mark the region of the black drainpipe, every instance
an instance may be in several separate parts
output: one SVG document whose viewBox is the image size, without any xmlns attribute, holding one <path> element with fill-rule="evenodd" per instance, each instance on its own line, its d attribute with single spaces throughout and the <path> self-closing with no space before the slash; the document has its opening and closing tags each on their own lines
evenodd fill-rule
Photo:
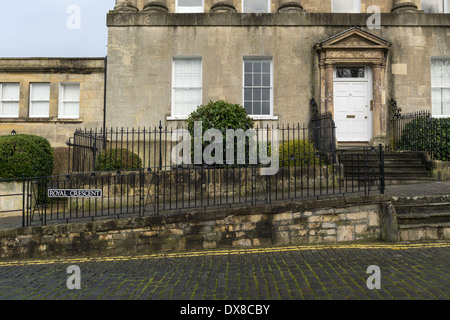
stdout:
<svg viewBox="0 0 450 320">
<path fill-rule="evenodd" d="M 103 130 L 104 140 L 104 144 L 103 148 L 106 149 L 106 106 L 107 88 L 107 56 L 105 56 L 105 61 L 104 80 L 104 99 L 103 118 Z"/>
</svg>

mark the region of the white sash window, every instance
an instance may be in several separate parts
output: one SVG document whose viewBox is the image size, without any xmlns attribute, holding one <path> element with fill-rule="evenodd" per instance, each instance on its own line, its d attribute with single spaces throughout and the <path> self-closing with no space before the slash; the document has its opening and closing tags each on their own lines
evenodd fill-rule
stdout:
<svg viewBox="0 0 450 320">
<path fill-rule="evenodd" d="M 58 117 L 61 118 L 71 119 L 75 119 L 79 118 L 80 96 L 80 83 L 66 83 L 60 85 L 59 108 Z"/>
<path fill-rule="evenodd" d="M 50 83 L 31 83 L 30 86 L 30 109 L 29 114 L 30 118 L 36 117 L 43 118 L 49 118 L 49 111 L 50 89 Z"/>
<path fill-rule="evenodd" d="M 242 3 L 243 13 L 270 13 L 270 0 L 243 0 Z"/>
<path fill-rule="evenodd" d="M 432 115 L 436 117 L 450 117 L 450 59 L 433 59 L 431 62 L 431 76 L 432 98 Z"/>
<path fill-rule="evenodd" d="M 19 118 L 19 109 L 20 87 L 20 83 L 0 83 L 0 117 L 9 118 Z"/>
<path fill-rule="evenodd" d="M 421 9 L 426 13 L 449 13 L 449 0 L 422 0 L 421 3 Z"/>
<path fill-rule="evenodd" d="M 359 0 L 332 0 L 332 12 L 335 13 L 361 13 L 361 1 Z"/>
<path fill-rule="evenodd" d="M 204 5 L 203 0 L 177 0 L 176 3 L 176 13 L 203 13 L 204 11 Z"/>
<path fill-rule="evenodd" d="M 201 58 L 175 58 L 173 61 L 173 75 L 172 106 L 172 117 L 186 117 L 198 107 L 202 104 L 202 62 Z"/>
<path fill-rule="evenodd" d="M 262 59 L 246 58 L 244 61 L 244 84 L 243 89 L 244 103 L 244 107 L 249 115 L 256 116 L 272 116 L 273 87 L 272 84 L 272 59 Z"/>
</svg>

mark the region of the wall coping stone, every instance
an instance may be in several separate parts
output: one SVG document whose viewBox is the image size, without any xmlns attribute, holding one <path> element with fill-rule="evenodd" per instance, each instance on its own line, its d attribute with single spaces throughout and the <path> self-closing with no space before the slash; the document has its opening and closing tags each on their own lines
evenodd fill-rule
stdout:
<svg viewBox="0 0 450 320">
<path fill-rule="evenodd" d="M 43 57 L 41 58 L 0 58 L 0 73 L 47 73 L 60 74 L 64 73 L 79 74 L 104 73 L 105 69 L 105 58 L 47 58 Z"/>
<path fill-rule="evenodd" d="M 227 12 L 221 13 L 187 13 L 181 14 L 161 12 L 154 12 L 150 13 L 141 11 L 134 13 L 121 13 L 110 11 L 107 16 L 107 27 L 155 26 L 234 26 L 238 27 L 249 26 L 258 26 L 262 27 L 279 26 L 341 26 L 345 27 L 354 26 L 367 27 L 367 21 L 372 14 L 364 13 L 358 14 L 338 13 L 281 12 L 260 14 Z M 382 26 L 386 27 L 390 26 L 397 27 L 450 27 L 450 14 L 434 14 L 419 12 L 408 13 L 381 13 Z"/>
</svg>

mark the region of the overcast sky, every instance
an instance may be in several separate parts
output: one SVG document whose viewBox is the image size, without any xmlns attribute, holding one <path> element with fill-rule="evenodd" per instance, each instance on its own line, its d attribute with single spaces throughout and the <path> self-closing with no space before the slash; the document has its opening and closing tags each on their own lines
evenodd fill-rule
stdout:
<svg viewBox="0 0 450 320">
<path fill-rule="evenodd" d="M 106 13 L 114 8 L 115 0 L 0 0 L 0 57 L 104 57 L 107 53 L 107 38 Z"/>
</svg>

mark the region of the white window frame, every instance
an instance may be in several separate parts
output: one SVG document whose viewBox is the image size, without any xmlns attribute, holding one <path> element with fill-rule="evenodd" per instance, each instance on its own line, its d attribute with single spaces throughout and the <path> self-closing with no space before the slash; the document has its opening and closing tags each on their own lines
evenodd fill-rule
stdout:
<svg viewBox="0 0 450 320">
<path fill-rule="evenodd" d="M 46 82 L 42 82 L 42 83 L 37 82 L 35 83 L 30 83 L 30 94 L 29 103 L 29 117 L 32 118 L 49 118 L 50 100 L 50 92 L 51 88 L 50 83 Z M 35 85 L 36 84 L 47 84 L 49 89 L 49 99 L 43 100 L 34 100 L 32 99 L 32 95 L 33 85 Z M 48 104 L 48 106 L 46 114 L 34 114 L 32 113 L 33 109 L 33 102 L 47 102 Z"/>
<path fill-rule="evenodd" d="M 79 82 L 62 82 L 64 83 L 60 83 L 59 87 L 58 114 L 58 118 L 63 119 L 79 119 L 80 113 L 80 104 L 81 86 Z M 78 98 L 79 99 L 75 100 L 68 101 L 64 99 L 65 93 L 65 87 L 69 85 L 78 85 Z M 78 103 L 78 107 L 77 114 L 68 115 L 64 114 L 64 103 L 66 102 L 76 102 Z"/>
<path fill-rule="evenodd" d="M 450 13 L 450 0 L 440 0 L 443 1 L 443 13 Z M 422 6 L 422 2 L 425 0 L 421 0 L 421 8 L 423 11 Z"/>
<path fill-rule="evenodd" d="M 179 0 L 176 0 L 175 12 L 178 13 L 204 13 L 204 0 L 202 0 L 202 4 L 203 5 L 194 7 L 180 6 L 179 4 Z"/>
<path fill-rule="evenodd" d="M 18 105 L 20 102 L 20 83 L 16 82 L 6 83 L 5 81 L 4 83 L 0 83 L 0 118 L 19 118 L 19 108 L 20 106 L 17 107 L 17 114 L 15 114 L 3 115 L 3 102 L 16 102 Z M 4 100 L 3 97 L 3 86 L 6 84 L 14 84 L 18 85 L 19 89 L 19 95 L 18 100 Z"/>
<path fill-rule="evenodd" d="M 183 115 L 179 114 L 175 114 L 175 89 L 180 88 L 196 89 L 200 89 L 200 95 L 203 101 L 203 60 L 201 56 L 176 56 L 172 58 L 172 88 L 171 93 L 172 91 L 171 104 L 171 116 L 168 117 L 167 120 L 187 120 L 190 114 Z M 202 85 L 199 87 L 175 87 L 176 73 L 176 60 L 200 60 L 200 80 Z M 203 103 L 200 101 L 200 105 Z"/>
<path fill-rule="evenodd" d="M 450 114 L 434 114 L 433 111 L 433 94 L 431 94 L 431 109 L 432 117 L 435 118 L 449 118 L 450 116 Z M 450 62 L 450 57 L 432 57 L 431 62 L 432 65 L 432 63 L 433 61 L 446 60 Z M 431 89 L 432 92 L 433 90 L 432 80 L 431 80 L 430 85 Z M 430 67 L 430 72 L 432 72 L 432 66 L 431 64 Z M 432 73 L 431 75 L 431 79 L 433 78 Z M 438 88 L 443 88 L 441 87 L 440 87 Z"/>
<path fill-rule="evenodd" d="M 268 12 L 264 12 L 266 13 L 270 13 L 271 11 L 271 0 L 262 0 L 260 1 L 265 1 L 267 2 Z M 247 0 L 242 0 L 241 4 L 242 6 L 242 13 L 246 13 L 244 9 L 245 7 L 245 1 Z"/>
<path fill-rule="evenodd" d="M 332 0 L 331 3 L 331 12 L 334 13 L 361 13 L 361 0 L 343 0 L 346 1 L 353 1 L 356 6 L 356 11 L 354 12 L 349 12 L 337 11 L 335 8 L 335 1 L 337 0 Z"/>
<path fill-rule="evenodd" d="M 254 88 L 253 86 L 251 87 L 245 86 L 245 62 L 252 61 L 260 60 L 265 61 L 270 61 L 270 86 L 268 87 L 270 90 L 270 115 L 261 115 L 249 114 L 250 117 L 255 120 L 276 120 L 279 118 L 273 115 L 274 101 L 274 93 L 273 70 L 273 56 L 245 56 L 243 60 L 242 67 L 242 106 L 246 105 L 245 104 L 245 89 Z"/>
</svg>

